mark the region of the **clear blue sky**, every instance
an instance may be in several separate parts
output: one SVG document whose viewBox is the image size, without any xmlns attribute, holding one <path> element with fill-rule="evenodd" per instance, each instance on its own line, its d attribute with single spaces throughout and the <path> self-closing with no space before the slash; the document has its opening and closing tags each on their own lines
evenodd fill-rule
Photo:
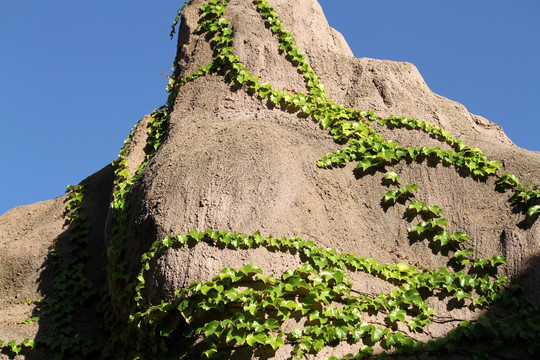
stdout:
<svg viewBox="0 0 540 360">
<path fill-rule="evenodd" d="M 4 1 L 0 2 L 0 104 L 2 112 L 2 139 L 0 149 L 4 160 L 0 180 L 0 214 L 16 206 L 53 198 L 62 194 L 67 184 L 75 184 L 114 160 L 132 125 L 140 118 L 165 102 L 166 79 L 160 72 L 169 73 L 177 42 L 169 40 L 170 25 L 182 0 L 143 1 L 139 0 L 89 1 L 57 0 Z M 501 125 L 513 141 L 525 148 L 540 151 L 540 120 L 538 116 L 540 99 L 540 0 L 474 0 L 435 1 L 431 0 L 384 0 L 372 1 L 350 0 L 320 0 L 331 25 L 341 31 L 357 56 L 413 62 L 433 91 L 464 104 L 469 110 Z"/>
</svg>

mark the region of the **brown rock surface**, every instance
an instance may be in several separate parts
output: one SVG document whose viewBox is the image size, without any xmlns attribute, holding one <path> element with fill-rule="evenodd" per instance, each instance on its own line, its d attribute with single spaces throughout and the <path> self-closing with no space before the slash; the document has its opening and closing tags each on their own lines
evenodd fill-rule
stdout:
<svg viewBox="0 0 540 360">
<path fill-rule="evenodd" d="M 70 246 L 69 239 L 71 234 L 65 223 L 65 195 L 56 199 L 15 208 L 0 216 L 0 340 L 13 340 L 20 342 L 27 338 L 31 340 L 47 336 L 50 332 L 49 318 L 45 317 L 38 322 L 27 324 L 20 323 L 28 318 L 43 315 L 43 306 L 27 303 L 54 296 L 53 284 L 54 270 L 48 255 L 53 243 L 61 253 L 67 251 Z M 101 284 L 105 282 L 103 261 L 105 248 L 104 237 L 104 229 L 112 185 L 112 167 L 108 166 L 81 182 L 86 186 L 86 211 L 92 224 L 89 247 L 89 261 L 86 267 L 86 276 L 93 284 Z M 95 316 L 93 309 L 77 308 L 74 318 L 74 326 L 82 336 L 89 336 L 98 341 L 103 341 L 102 320 Z M 29 354 L 28 359 L 52 359 L 52 354 L 40 350 Z M 0 352 L 0 359 L 5 357 Z"/>
<path fill-rule="evenodd" d="M 259 230 L 264 234 L 278 236 L 299 236 L 345 252 L 354 252 L 388 262 L 396 261 L 380 244 L 394 248 L 427 266 L 436 268 L 446 264 L 446 258 L 433 254 L 425 242 L 410 245 L 406 228 L 414 226 L 402 218 L 406 207 L 399 205 L 386 210 L 379 204 L 388 188 L 381 185 L 380 176 L 356 177 L 353 165 L 331 170 L 318 169 L 315 164 L 325 154 L 340 148 L 317 124 L 268 105 L 254 96 L 225 82 L 221 75 L 206 75 L 180 88 L 172 115 L 168 137 L 155 158 L 137 183 L 132 196 L 133 209 L 128 237 L 128 248 L 137 250 L 131 260 L 135 267 L 139 256 L 153 241 L 192 229 L 204 230 L 210 228 L 249 233 Z M 418 118 L 439 125 L 467 143 L 483 150 L 489 158 L 501 161 L 505 171 L 511 171 L 526 183 L 531 183 L 540 176 L 540 154 L 517 148 L 505 135 L 500 127 L 478 116 L 468 113 L 464 106 L 432 93 L 412 64 L 353 57 L 341 37 L 328 27 L 320 6 L 314 1 L 305 0 L 294 2 L 274 0 L 269 2 L 305 52 L 315 71 L 326 86 L 329 99 L 359 109 L 375 109 L 380 116 L 395 114 Z M 462 176 L 452 167 L 402 163 L 391 169 L 399 173 L 404 183 L 415 183 L 421 187 L 417 199 L 441 206 L 451 224 L 451 231 L 463 231 L 470 235 L 472 243 L 479 256 L 491 256 L 506 251 L 522 259 L 509 267 L 510 274 L 518 274 L 517 269 L 537 255 L 540 248 L 539 224 L 525 231 L 518 227 L 523 215 L 513 213 L 508 194 L 495 192 L 493 179 L 486 183 Z M 266 27 L 251 1 L 230 1 L 226 15 L 235 31 L 235 53 L 252 73 L 280 88 L 306 92 L 303 80 L 296 70 L 278 51 L 279 42 Z M 211 50 L 204 37 L 193 33 L 197 26 L 200 1 L 195 1 L 186 12 L 181 34 L 191 34 L 179 45 L 178 68 L 183 77 L 211 62 Z M 387 138 L 408 146 L 445 146 L 421 131 L 376 128 Z M 214 274 L 210 272 L 179 281 L 174 268 L 168 267 L 170 276 L 166 270 L 157 271 L 163 278 L 154 280 L 170 290 L 194 280 L 210 279 Z M 509 232 L 524 245 L 505 250 L 506 236 Z M 299 13 L 311 15 L 304 17 L 290 16 Z M 190 255 L 190 262 L 200 261 Z"/>
<path fill-rule="evenodd" d="M 424 266 L 434 268 L 447 265 L 448 258 L 431 248 L 427 241 L 411 242 L 407 230 L 416 224 L 404 217 L 406 206 L 401 204 L 388 208 L 381 206 L 381 200 L 389 188 L 381 184 L 382 173 L 359 176 L 352 163 L 342 168 L 327 170 L 317 168 L 316 163 L 323 155 L 341 148 L 328 133 L 311 120 L 272 106 L 224 79 L 221 74 L 210 74 L 199 78 L 181 87 L 175 101 L 165 142 L 135 184 L 130 195 L 131 210 L 126 242 L 127 257 L 134 275 L 139 269 L 141 255 L 156 241 L 171 235 L 209 228 L 247 233 L 259 230 L 264 235 L 299 237 L 312 240 L 318 245 L 377 259 L 385 263 L 399 263 L 405 257 Z M 379 116 L 405 115 L 434 123 L 503 164 L 503 169 L 516 175 L 525 183 L 535 183 L 540 177 L 540 154 L 519 148 L 508 139 L 500 127 L 479 116 L 471 114 L 462 105 L 432 93 L 413 64 L 354 57 L 342 36 L 328 25 L 319 5 L 315 0 L 269 0 L 326 87 L 329 100 L 358 109 L 375 110 Z M 485 257 L 501 254 L 508 258 L 506 272 L 512 280 L 523 280 L 529 284 L 528 298 L 538 299 L 538 257 L 540 253 L 540 222 L 526 223 L 524 214 L 516 211 L 509 202 L 510 194 L 495 191 L 495 180 L 480 181 L 463 175 L 454 168 L 437 164 L 403 162 L 387 168 L 398 173 L 404 184 L 419 184 L 415 198 L 441 207 L 450 223 L 448 231 L 466 231 L 478 256 Z M 21 331 L 11 323 L 29 312 L 15 300 L 40 298 L 50 279 L 37 285 L 49 246 L 64 233 L 62 216 L 63 205 L 60 199 L 15 209 L 0 217 L 0 337 L 20 340 L 38 332 L 37 325 Z M 174 291 L 196 281 L 208 281 L 224 267 L 238 268 L 249 263 L 257 264 L 268 274 L 280 275 L 285 269 L 296 267 L 300 262 L 297 256 L 269 252 L 265 249 L 233 251 L 199 245 L 193 248 L 170 250 L 154 264 L 147 277 L 146 296 L 154 302 L 174 298 Z M 252 73 L 277 88 L 292 92 L 306 92 L 305 82 L 294 66 L 280 53 L 278 40 L 265 25 L 251 0 L 230 0 L 226 15 L 233 27 L 235 53 Z M 112 168 L 106 168 L 88 180 L 90 187 L 93 250 L 91 278 L 96 284 L 104 281 L 99 254 L 111 231 L 111 224 L 105 225 L 112 182 Z M 176 70 L 181 78 L 214 61 L 213 54 L 206 37 L 196 32 L 202 0 L 194 0 L 182 19 Z M 421 131 L 375 127 L 386 137 L 406 146 L 446 146 Z M 144 159 L 143 148 L 148 118 L 145 118 L 130 147 L 128 162 L 131 174 Z M 375 294 L 392 290 L 387 283 L 372 276 L 352 276 L 357 290 Z M 431 305 L 437 312 L 463 319 L 474 319 L 480 314 L 472 311 L 448 311 L 447 303 L 435 302 Z M 437 324 L 430 328 L 432 335 L 444 335 L 451 325 Z M 324 356 L 343 354 L 350 348 L 325 350 Z M 291 357 L 286 346 L 275 355 L 278 360 Z M 236 354 L 236 358 L 248 359 L 252 354 Z"/>
<path fill-rule="evenodd" d="M 64 220 L 62 216 L 64 205 L 61 197 L 57 199 L 15 208 L 9 211 L 0 218 L 0 282 L 0 339 L 14 339 L 21 342 L 24 338 L 31 338 L 38 331 L 36 323 L 30 325 L 16 324 L 20 321 L 32 316 L 33 306 L 23 303 L 27 300 L 34 301 L 43 298 L 43 285 L 50 286 L 51 276 L 45 269 L 45 265 L 49 248 L 53 242 L 63 231 Z M 39 285 L 40 279 L 45 280 Z"/>
</svg>

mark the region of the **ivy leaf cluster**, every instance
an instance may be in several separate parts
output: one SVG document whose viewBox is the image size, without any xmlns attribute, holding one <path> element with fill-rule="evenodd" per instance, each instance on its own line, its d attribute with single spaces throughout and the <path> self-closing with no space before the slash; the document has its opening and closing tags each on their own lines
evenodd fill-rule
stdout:
<svg viewBox="0 0 540 360">
<path fill-rule="evenodd" d="M 68 188 L 66 215 L 74 235 L 71 242 L 71 253 L 64 254 L 54 248 L 51 252 L 56 273 L 54 298 L 44 303 L 50 308 L 44 315 L 53 318 L 53 336 L 36 342 L 0 341 L 2 352 L 18 353 L 26 348 L 44 344 L 60 357 L 92 358 L 99 354 L 106 358 L 188 358 L 190 345 L 202 340 L 201 356 L 217 360 L 229 351 L 242 347 L 279 349 L 286 344 L 292 345 L 291 355 L 298 360 L 343 340 L 360 346 L 358 353 L 345 355 L 342 359 L 361 359 L 371 357 L 378 343 L 387 355 L 414 355 L 420 358 L 445 352 L 452 353 L 464 339 L 487 341 L 487 346 L 478 352 L 484 358 L 506 341 L 525 340 L 532 355 L 538 351 L 540 334 L 538 309 L 525 304 L 505 288 L 507 281 L 505 276 L 495 277 L 496 268 L 507 263 L 503 256 L 474 259 L 474 249 L 460 247 L 470 239 L 465 233 L 445 231 L 449 223 L 440 207 L 411 199 L 420 188 L 412 183 L 386 192 L 382 202 L 388 206 L 409 201 L 408 211 L 423 219 L 409 231 L 454 250 L 453 262 L 469 270 L 453 272 L 443 267 L 437 270 L 405 264 L 382 264 L 376 259 L 338 252 L 298 238 L 276 238 L 255 232 L 251 235 L 211 230 L 174 235 L 155 242 L 141 257 L 141 271 L 134 276 L 129 272 L 125 257 L 125 241 L 129 210 L 129 192 L 138 177 L 158 151 L 167 133 L 167 123 L 179 89 L 186 84 L 210 73 L 219 73 L 269 104 L 314 120 L 344 147 L 316 162 L 320 168 L 334 168 L 354 161 L 362 172 L 376 171 L 404 160 L 418 162 L 428 159 L 452 166 L 480 180 L 497 174 L 502 164 L 490 160 L 478 149 L 467 145 L 443 129 L 426 121 L 404 117 L 379 118 L 373 111 L 356 110 L 327 99 L 326 89 L 274 9 L 264 0 L 253 1 L 266 26 L 279 42 L 279 50 L 304 78 L 307 93 L 274 89 L 271 83 L 264 83 L 244 65 L 234 51 L 234 29 L 225 17 L 228 0 L 209 0 L 200 7 L 199 31 L 206 34 L 214 51 L 214 61 L 180 80 L 171 75 L 167 89 L 169 96 L 166 104 L 153 112 L 149 125 L 145 160 L 133 175 L 128 171 L 127 151 L 136 129 L 132 129 L 114 164 L 116 177 L 111 205 L 114 221 L 111 243 L 107 252 L 107 292 L 96 290 L 85 280 L 83 271 L 88 255 L 87 245 L 90 225 L 83 210 L 84 188 L 77 186 Z M 263 247 L 269 250 L 300 254 L 304 262 L 280 275 L 265 275 L 256 264 L 247 264 L 239 269 L 225 268 L 210 281 L 194 283 L 186 288 L 177 290 L 175 299 L 170 302 L 150 303 L 145 296 L 146 275 L 154 261 L 172 249 L 195 245 L 201 242 L 221 248 L 248 249 Z M 436 320 L 437 316 L 425 301 L 432 296 L 453 298 L 462 306 L 484 308 L 497 302 L 507 304 L 514 311 L 510 317 L 500 320 L 489 313 L 475 321 L 463 321 L 445 337 L 423 342 L 415 339 L 414 335 Z M 105 305 L 102 312 L 111 335 L 106 347 L 101 349 L 77 336 L 72 325 L 74 307 L 66 302 L 74 299 L 80 303 L 95 302 L 98 296 Z M 386 139 L 375 130 L 374 123 L 392 128 L 400 127 L 425 132 L 450 147 L 406 147 Z M 540 190 L 527 190 L 513 174 L 503 173 L 496 186 L 517 191 L 511 201 L 527 204 L 530 217 L 540 214 Z M 358 294 L 349 278 L 349 272 L 362 272 L 393 283 L 397 287 L 388 294 Z M 398 331 L 399 327 L 381 326 L 368 321 L 367 313 L 384 314 L 388 324 L 403 324 L 408 332 Z M 303 327 L 285 332 L 281 326 L 289 319 L 304 319 Z M 386 171 L 383 181 L 393 185 L 402 184 L 397 172 Z M 172 27 L 172 36 L 183 12 L 192 1 L 187 1 L 178 12 Z"/>
<path fill-rule="evenodd" d="M 99 289 L 89 282 L 85 275 L 85 266 L 89 256 L 88 245 L 91 225 L 84 210 L 84 187 L 80 185 L 75 186 L 71 185 L 67 187 L 65 218 L 71 234 L 67 246 L 59 250 L 56 241 L 51 247 L 49 255 L 54 273 L 53 289 L 55 296 L 47 299 L 36 301 L 44 309 L 39 316 L 23 320 L 19 324 L 28 324 L 45 319 L 50 319 L 53 324 L 49 335 L 32 341 L 26 339 L 19 343 L 12 340 L 5 342 L 0 340 L 0 352 L 17 355 L 22 352 L 30 351 L 36 347 L 46 347 L 55 354 L 55 358 L 87 357 L 97 354 L 99 350 L 93 342 L 80 336 L 75 329 L 72 323 L 76 306 L 98 306 L 100 293 Z"/>
<path fill-rule="evenodd" d="M 489 276 L 475 277 L 462 272 L 451 273 L 444 268 L 434 271 L 421 271 L 405 264 L 381 264 L 375 259 L 368 259 L 352 254 L 342 254 L 334 250 L 316 247 L 312 241 L 305 241 L 299 238 L 282 238 L 264 237 L 258 232 L 250 235 L 210 230 L 203 232 L 192 231 L 188 234 L 180 234 L 155 242 L 147 253 L 143 254 L 135 299 L 138 305 L 139 312 L 132 317 L 132 327 L 139 328 L 156 316 L 163 317 L 165 312 L 179 311 L 190 329 L 185 334 L 204 337 L 208 348 L 202 352 L 209 358 L 218 357 L 232 347 L 249 345 L 253 347 L 270 346 L 275 350 L 288 342 L 294 345 L 292 354 L 297 358 L 302 358 L 305 354 L 316 353 L 333 342 L 346 340 L 355 343 L 370 339 L 372 343 L 383 342 L 390 348 L 403 349 L 412 343 L 414 348 L 423 348 L 423 344 L 401 333 L 395 333 L 386 328 L 367 323 L 362 314 L 369 311 L 384 312 L 391 323 L 402 322 L 413 332 L 430 324 L 434 313 L 425 303 L 426 291 L 434 293 L 438 289 L 443 289 L 460 301 L 468 299 L 476 306 L 484 306 L 498 300 L 506 280 L 505 276 L 492 281 Z M 191 284 L 187 289 L 180 289 L 176 292 L 177 300 L 171 303 L 149 304 L 144 302 L 145 273 L 149 270 L 151 261 L 164 254 L 168 249 L 194 245 L 200 242 L 205 242 L 212 246 L 236 249 L 241 248 L 266 247 L 293 253 L 299 251 L 308 261 L 293 270 L 287 270 L 281 277 L 265 276 L 259 267 L 250 263 L 239 269 L 225 268 L 211 281 Z M 403 284 L 389 294 L 373 296 L 355 295 L 347 271 L 362 271 L 389 281 L 396 281 Z M 283 323 L 290 318 L 299 316 L 308 320 L 304 329 L 294 329 L 287 334 L 280 330 Z M 213 318 L 208 314 L 226 314 L 225 318 Z M 364 343 L 363 348 L 366 354 L 374 349 Z M 479 293 L 480 297 L 473 299 L 473 292 Z"/>
<path fill-rule="evenodd" d="M 413 196 L 413 192 L 418 191 L 419 189 L 418 185 L 414 184 L 409 184 L 401 188 L 388 191 L 384 196 L 383 200 L 382 200 L 384 204 L 389 205 L 393 205 L 399 201 L 408 199 Z M 390 178 L 394 178 L 393 175 L 390 175 Z M 388 176 L 388 172 L 385 178 L 386 180 Z"/>
<path fill-rule="evenodd" d="M 0 353 L 6 353 L 10 355 L 19 355 L 22 351 L 27 350 L 31 350 L 35 347 L 35 342 L 26 338 L 21 342 L 17 343 L 15 340 L 11 340 L 7 341 L 0 340 Z"/>
</svg>

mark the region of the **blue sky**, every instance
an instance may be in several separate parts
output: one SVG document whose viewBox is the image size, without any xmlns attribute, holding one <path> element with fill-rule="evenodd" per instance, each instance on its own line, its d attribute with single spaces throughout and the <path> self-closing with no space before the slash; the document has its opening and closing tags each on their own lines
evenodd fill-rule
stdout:
<svg viewBox="0 0 540 360">
<path fill-rule="evenodd" d="M 114 160 L 132 125 L 140 118 L 165 102 L 166 79 L 161 73 L 169 73 L 177 42 L 169 39 L 170 24 L 181 1 L 173 0 L 145 1 L 140 0 L 90 1 L 56 0 L 48 1 L 28 0 L 24 1 L 2 1 L 0 5 L 0 104 L 3 116 L 1 150 L 4 162 L 0 185 L 0 214 L 16 206 L 53 198 L 62 195 L 67 184 L 75 184 Z M 417 66 L 432 90 L 441 95 L 464 104 L 469 110 L 501 125 L 515 143 L 530 150 L 540 151 L 538 111 L 540 100 L 540 0 L 477 0 L 473 1 L 393 0 L 364 1 L 358 0 L 320 0 L 331 25 L 343 33 L 356 56 L 412 62 Z"/>
</svg>

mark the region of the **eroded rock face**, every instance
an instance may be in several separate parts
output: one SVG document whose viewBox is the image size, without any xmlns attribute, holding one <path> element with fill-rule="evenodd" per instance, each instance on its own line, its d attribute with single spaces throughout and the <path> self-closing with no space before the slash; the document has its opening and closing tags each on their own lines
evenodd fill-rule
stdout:
<svg viewBox="0 0 540 360">
<path fill-rule="evenodd" d="M 38 323 L 26 325 L 18 324 L 21 320 L 33 316 L 34 307 L 24 303 L 28 300 L 36 300 L 42 298 L 47 289 L 51 288 L 52 276 L 51 271 L 46 271 L 45 265 L 49 248 L 55 239 L 63 233 L 63 205 L 62 198 L 19 207 L 9 211 L 0 217 L 0 340 L 13 339 L 19 342 L 26 338 L 33 338 L 39 331 Z"/>
<path fill-rule="evenodd" d="M 166 141 L 134 187 L 131 198 L 133 204 L 127 242 L 132 270 L 138 272 L 140 257 L 154 242 L 171 235 L 210 228 L 250 234 L 256 231 L 277 237 L 299 237 L 312 240 L 318 245 L 377 259 L 384 263 L 407 262 L 434 269 L 449 266 L 448 253 L 435 248 L 427 241 L 416 241 L 408 231 L 420 220 L 407 212 L 407 203 L 387 207 L 381 202 L 389 187 L 382 183 L 383 173 L 360 174 L 352 164 L 336 169 L 320 169 L 315 164 L 323 155 L 341 148 L 330 135 L 310 119 L 271 104 L 225 78 L 220 72 L 200 77 L 180 87 L 171 117 Z M 481 148 L 488 157 L 502 162 L 504 171 L 515 173 L 524 183 L 531 183 L 540 176 L 540 154 L 521 149 L 511 143 L 500 127 L 467 111 L 462 105 L 432 93 L 413 64 L 354 58 L 341 36 L 329 28 L 318 4 L 311 0 L 292 1 L 269 1 L 297 42 L 326 88 L 329 100 L 358 109 L 373 109 L 381 116 L 406 115 L 439 125 L 472 146 Z M 529 282 L 529 298 L 538 296 L 536 261 L 540 247 L 540 225 L 527 222 L 523 214 L 510 204 L 508 192 L 496 191 L 495 179 L 478 180 L 442 163 L 419 162 L 401 162 L 383 169 L 398 172 L 403 184 L 417 184 L 420 188 L 414 199 L 440 206 L 449 222 L 447 232 L 466 232 L 478 257 L 489 257 L 500 253 L 508 258 L 507 273 L 512 281 Z M 278 255 L 263 249 L 234 251 L 199 245 L 194 248 L 170 249 L 154 263 L 146 278 L 145 296 L 154 303 L 175 298 L 174 291 L 194 282 L 209 281 L 223 268 L 255 263 L 267 273 L 279 276 L 283 269 L 299 266 L 301 258 Z M 251 1 L 230 1 L 225 15 L 234 31 L 234 50 L 241 63 L 264 83 L 293 94 L 308 92 L 304 80 L 293 64 L 279 51 L 279 42 L 265 24 Z M 213 61 L 214 55 L 206 37 L 197 33 L 199 1 L 187 9 L 183 21 L 177 68 L 179 75 L 187 76 Z M 383 136 L 405 146 L 450 147 L 425 133 L 406 129 L 391 129 L 373 124 Z M 447 301 L 430 299 L 429 306 L 438 314 L 458 319 L 476 319 L 480 312 L 455 308 Z M 372 277 L 351 275 L 357 291 L 374 294 L 391 291 L 387 284 Z M 453 325 L 442 321 L 430 326 L 425 341 L 432 336 L 444 336 Z M 321 357 L 358 351 L 348 347 L 328 349 Z M 288 359 L 291 349 L 286 346 L 271 356 L 278 359 Z M 259 355 L 247 354 L 235 355 L 246 358 Z M 301 17 L 290 15 L 305 13 L 311 16 Z"/>
<path fill-rule="evenodd" d="M 391 187 L 382 181 L 385 171 L 396 171 L 403 184 L 417 184 L 421 189 L 414 194 L 415 199 L 440 206 L 449 222 L 448 232 L 466 232 L 478 258 L 500 254 L 509 258 L 505 271 L 513 281 L 525 281 L 530 285 L 528 296 L 533 299 L 539 295 L 540 222 L 528 222 L 523 212 L 508 201 L 511 194 L 496 190 L 495 178 L 476 179 L 440 162 L 402 162 L 387 166 L 380 172 L 364 174 L 355 169 L 354 162 L 340 168 L 322 170 L 316 164 L 320 157 L 344 147 L 309 117 L 260 99 L 252 92 L 228 79 L 218 70 L 180 86 L 169 121 L 167 135 L 157 154 L 141 174 L 129 195 L 130 209 L 125 251 L 132 275 L 139 274 L 142 254 L 155 242 L 172 235 L 211 228 L 249 234 L 259 230 L 263 236 L 288 237 L 299 236 L 321 247 L 378 259 L 383 263 L 407 263 L 434 269 L 448 266 L 448 254 L 424 241 L 412 238 L 409 231 L 419 220 L 407 212 L 407 202 L 385 207 L 381 200 Z M 524 184 L 535 183 L 540 176 L 540 154 L 520 149 L 509 140 L 500 127 L 479 116 L 471 114 L 462 105 L 432 93 L 413 64 L 354 57 L 342 36 L 328 25 L 320 6 L 315 0 L 268 0 L 327 89 L 328 100 L 356 109 L 375 110 L 379 116 L 403 115 L 420 119 L 440 126 L 468 144 L 481 149 L 490 159 L 501 161 L 503 168 L 519 177 Z M 143 296 L 152 303 L 174 299 L 176 291 L 194 282 L 209 281 L 225 267 L 239 268 L 246 264 L 257 264 L 264 272 L 278 276 L 306 261 L 297 253 L 283 253 L 262 248 L 236 251 L 201 245 L 169 250 L 150 265 Z M 252 74 L 280 89 L 294 95 L 308 91 L 302 74 L 279 50 L 279 40 L 268 28 L 251 0 L 230 0 L 225 16 L 234 32 L 234 53 Z M 61 224 L 62 198 L 8 213 L 0 218 L 0 246 L 6 249 L 0 260 L 0 285 L 11 291 L 16 287 L 11 274 L 39 267 L 50 243 L 61 236 L 68 236 Z M 202 0 L 193 0 L 182 20 L 176 69 L 179 78 L 188 76 L 216 59 L 208 35 L 198 32 Z M 113 170 L 109 167 L 88 180 L 93 244 L 108 244 L 115 225 L 109 209 Z M 374 128 L 387 139 L 406 146 L 450 147 L 423 132 L 383 127 L 373 123 Z M 145 116 L 133 137 L 127 153 L 128 170 L 131 176 L 146 157 L 144 150 L 149 118 Z M 366 274 L 350 273 L 354 291 L 371 296 L 392 291 L 396 285 Z M 453 308 L 448 302 L 431 299 L 429 305 L 439 314 L 457 319 L 475 319 L 480 312 Z M 425 341 L 434 336 L 444 336 L 452 325 L 441 320 L 418 338 Z M 320 358 L 359 350 L 345 346 L 326 349 L 320 354 Z M 278 359 L 290 359 L 291 346 L 287 345 L 271 356 Z M 32 296 L 37 293 L 34 284 L 24 284 L 19 296 Z M 36 252 L 21 257 L 19 249 L 29 245 L 32 236 L 40 240 L 30 246 Z M 99 253 L 102 245 L 95 245 L 92 264 L 101 268 Z M 95 283 L 105 282 L 102 270 L 88 274 Z M 256 356 L 249 352 L 232 354 L 241 360 Z M 304 324 L 286 323 L 287 330 Z M 15 238 L 15 244 L 8 246 L 8 238 Z M 0 303 L 5 309 L 6 299 L 2 297 Z"/>
<path fill-rule="evenodd" d="M 406 207 L 399 204 L 388 209 L 381 206 L 381 199 L 388 190 L 377 175 L 356 176 L 353 165 L 331 170 L 318 169 L 315 162 L 325 154 L 340 148 L 327 133 L 311 120 L 269 105 L 243 89 L 225 81 L 221 74 L 210 74 L 195 80 L 180 88 L 171 118 L 168 136 L 160 151 L 137 183 L 132 196 L 133 209 L 128 237 L 128 248 L 136 250 L 131 261 L 135 270 L 140 255 L 155 241 L 170 235 L 209 228 L 249 233 L 259 230 L 265 235 L 284 236 L 300 236 L 321 245 L 380 259 L 385 262 L 397 262 L 396 256 L 381 248 L 381 243 L 429 267 L 445 266 L 447 259 L 433 252 L 424 241 L 411 244 L 407 229 L 415 225 L 403 218 Z M 439 125 L 467 143 L 480 148 L 492 159 L 502 161 L 505 171 L 510 171 L 530 183 L 540 175 L 540 155 L 514 146 L 497 125 L 470 113 L 461 105 L 432 93 L 413 64 L 355 58 L 341 36 L 328 26 L 320 7 L 316 1 L 304 0 L 294 2 L 274 0 L 270 2 L 326 86 L 329 99 L 359 109 L 374 109 L 382 116 L 393 114 L 415 117 Z M 480 257 L 503 253 L 520 258 L 509 271 L 516 274 L 514 267 L 536 256 L 539 248 L 538 224 L 525 231 L 518 227 L 524 215 L 514 213 L 508 201 L 509 194 L 494 191 L 494 180 L 484 182 L 461 176 L 452 166 L 401 163 L 390 169 L 398 172 L 404 183 L 417 183 L 421 190 L 416 196 L 427 203 L 439 205 L 450 222 L 449 231 L 465 231 L 471 238 L 471 243 Z M 280 53 L 278 40 L 265 25 L 252 1 L 229 2 L 226 15 L 234 31 L 234 49 L 242 64 L 263 82 L 271 82 L 275 88 L 293 92 L 306 92 L 306 85 L 295 67 Z M 194 1 L 183 18 L 177 68 L 183 77 L 212 62 L 212 50 L 205 36 L 196 33 L 201 1 Z M 199 274 L 191 269 L 190 277 L 179 276 L 177 266 L 168 266 L 167 255 L 177 263 L 182 256 L 187 263 L 200 261 L 191 255 L 181 255 L 177 249 L 165 255 L 154 272 L 152 298 L 173 295 L 159 289 L 171 291 L 193 281 L 209 280 L 216 274 L 201 265 Z M 387 138 L 408 146 L 447 146 L 421 132 L 376 127 Z M 504 240 L 512 233 L 526 247 L 506 246 L 514 240 Z M 212 257 L 220 257 L 218 249 Z M 310 14 L 298 17 L 293 14 Z"/>
<path fill-rule="evenodd" d="M 32 340 L 43 339 L 51 335 L 51 316 L 43 316 L 44 304 L 40 305 L 38 299 L 47 301 L 56 296 L 53 284 L 55 280 L 55 272 L 49 252 L 54 248 L 63 255 L 70 251 L 70 238 L 72 234 L 66 221 L 65 214 L 66 208 L 65 195 L 55 199 L 15 208 L 0 216 L 0 340 L 6 341 L 13 340 L 18 344 L 26 338 Z M 88 262 L 85 266 L 85 275 L 90 283 L 100 287 L 105 283 L 104 260 L 105 245 L 104 238 L 105 223 L 113 180 L 113 168 L 109 165 L 81 182 L 85 187 L 85 210 L 92 225 L 89 235 L 88 252 Z M 72 325 L 81 337 L 90 338 L 96 343 L 104 343 L 103 320 L 96 313 L 96 309 L 83 308 L 75 306 L 76 310 L 72 320 Z M 32 352 L 24 352 L 27 356 L 16 357 L 37 360 L 54 358 L 54 354 L 44 347 L 39 347 Z M 25 319 L 41 316 L 39 322 L 21 323 Z M 1 354 L 0 359 L 14 358 Z"/>
</svg>

